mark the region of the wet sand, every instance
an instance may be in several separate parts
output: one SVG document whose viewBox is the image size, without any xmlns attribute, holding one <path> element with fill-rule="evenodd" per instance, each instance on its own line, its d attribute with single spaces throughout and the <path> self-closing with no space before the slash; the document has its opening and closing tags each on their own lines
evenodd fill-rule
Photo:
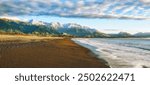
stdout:
<svg viewBox="0 0 150 85">
<path fill-rule="evenodd" d="M 95 55 L 92 54 L 91 51 L 75 43 L 69 39 L 45 39 L 47 40 L 42 40 L 35 42 L 25 42 L 17 40 L 5 41 L 0 41 L 0 67 L 3 68 L 106 68 L 108 67 L 104 61 L 96 58 Z"/>
</svg>

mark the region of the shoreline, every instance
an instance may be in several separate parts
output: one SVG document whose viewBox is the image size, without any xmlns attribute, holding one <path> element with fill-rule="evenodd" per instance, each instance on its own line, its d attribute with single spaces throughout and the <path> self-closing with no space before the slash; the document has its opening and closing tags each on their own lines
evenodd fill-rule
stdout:
<svg viewBox="0 0 150 85">
<path fill-rule="evenodd" d="M 89 53 L 97 59 L 104 63 L 104 64 L 110 68 L 111 68 L 111 67 L 105 59 L 98 57 L 100 55 L 97 54 L 92 50 L 85 46 L 81 45 L 81 43 L 76 43 L 79 42 L 72 39 L 74 38 L 70 39 L 76 44 L 78 44 L 80 46 L 85 48 L 89 50 Z"/>
<path fill-rule="evenodd" d="M 91 50 L 77 43 L 71 39 L 70 40 L 72 41 L 76 44 L 88 50 L 89 51 L 88 54 L 95 58 L 105 65 L 108 67 L 106 68 L 111 68 L 106 60 L 105 60 L 101 58 L 96 57 L 100 55 L 98 55 Z"/>
<path fill-rule="evenodd" d="M 104 61 L 95 57 L 96 55 L 88 49 L 82 46 L 81 46 L 70 39 L 65 39 L 67 38 L 61 39 L 57 39 L 53 38 L 51 39 L 44 39 L 34 42 L 32 42 L 33 38 L 32 40 L 27 42 L 21 41 L 0 41 L 0 67 L 3 68 L 109 68 Z"/>
</svg>

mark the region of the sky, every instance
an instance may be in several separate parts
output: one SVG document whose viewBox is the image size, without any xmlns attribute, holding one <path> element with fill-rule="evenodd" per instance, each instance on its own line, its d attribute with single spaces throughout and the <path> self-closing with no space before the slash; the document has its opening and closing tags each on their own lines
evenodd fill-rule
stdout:
<svg viewBox="0 0 150 85">
<path fill-rule="evenodd" d="M 106 33 L 116 33 L 121 31 L 130 32 L 128 33 L 145 32 L 150 32 L 150 0 L 1 0 L 0 3 L 0 13 L 1 17 L 5 17 L 13 19 L 28 20 L 33 19 L 41 21 L 50 22 L 59 22 L 63 24 L 66 23 L 76 23 L 93 28 L 94 28 Z"/>
</svg>

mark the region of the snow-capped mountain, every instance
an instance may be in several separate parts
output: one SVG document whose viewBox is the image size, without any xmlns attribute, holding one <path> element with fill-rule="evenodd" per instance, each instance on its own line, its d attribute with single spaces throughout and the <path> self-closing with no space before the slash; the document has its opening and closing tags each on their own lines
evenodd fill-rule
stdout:
<svg viewBox="0 0 150 85">
<path fill-rule="evenodd" d="M 49 27 L 51 27 L 51 28 L 56 30 L 62 28 L 64 26 L 58 22 L 52 22 L 46 25 Z"/>
<path fill-rule="evenodd" d="M 96 36 L 100 36 L 98 37 L 102 36 L 106 36 L 106 34 L 102 33 L 95 29 L 91 28 L 87 26 L 83 26 L 79 24 L 75 23 L 60 24 L 59 22 L 53 22 L 49 23 L 38 21 L 31 20 L 30 22 L 32 22 L 32 24 L 41 25 L 43 25 L 49 28 L 50 29 L 54 30 L 61 34 L 65 34 L 81 37 L 86 37 L 84 36 L 89 37 L 94 36 L 92 37 Z"/>
<path fill-rule="evenodd" d="M 1 24 L 0 26 L 0 30 L 15 32 L 17 31 L 17 32 L 30 34 L 43 35 L 48 35 L 63 36 L 65 33 L 65 37 L 67 35 L 75 37 L 106 37 L 104 36 L 108 37 L 108 35 L 104 33 L 102 33 L 98 31 L 95 29 L 85 26 L 80 25 L 75 23 L 72 23 L 62 24 L 58 22 L 53 22 L 49 23 L 41 21 L 33 20 L 33 19 L 29 21 L 26 22 L 22 21 L 18 21 L 10 20 L 0 19 Z M 3 29 L 3 28 L 7 28 L 8 29 Z"/>
<path fill-rule="evenodd" d="M 29 19 L 29 23 L 36 25 L 46 25 L 46 23 L 41 21 L 31 19 L 30 21 Z"/>
<path fill-rule="evenodd" d="M 63 29 L 65 29 L 68 30 L 70 28 L 70 29 L 76 29 L 76 30 L 79 30 L 79 29 L 84 29 L 84 30 L 87 30 L 91 32 L 97 31 L 94 29 L 87 26 L 83 26 L 79 24 L 76 24 L 76 23 L 67 23 L 67 24 L 63 24 Z M 68 29 L 67 29 L 68 28 Z"/>
<path fill-rule="evenodd" d="M 82 28 L 82 26 L 78 24 L 74 23 L 68 23 L 63 25 L 65 29 L 66 28 Z"/>
</svg>

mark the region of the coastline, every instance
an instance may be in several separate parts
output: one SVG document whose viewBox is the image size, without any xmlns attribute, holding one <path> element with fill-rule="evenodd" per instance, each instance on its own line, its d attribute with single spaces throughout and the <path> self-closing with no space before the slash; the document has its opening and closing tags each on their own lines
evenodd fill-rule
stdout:
<svg viewBox="0 0 150 85">
<path fill-rule="evenodd" d="M 149 50 L 149 40 L 141 39 L 134 39 L 136 38 L 130 39 L 112 39 L 106 39 L 98 38 L 100 39 L 86 38 L 75 38 L 71 40 L 75 41 L 78 45 L 79 44 L 84 47 L 89 49 L 94 53 L 98 55 L 97 58 L 106 60 L 111 69 L 112 68 L 148 68 L 150 67 L 149 58 L 150 51 Z"/>
<path fill-rule="evenodd" d="M 51 38 L 53 39 L 44 39 L 34 42 L 29 41 L 27 42 L 15 40 L 16 41 L 0 41 L 0 67 L 3 68 L 109 68 L 109 67 L 104 61 L 99 59 L 95 57 L 96 55 L 88 49 L 75 43 L 75 42 L 70 39 L 62 38 L 64 39 L 55 39 Z"/>
<path fill-rule="evenodd" d="M 89 54 L 90 54 L 96 58 L 98 60 L 110 68 L 111 68 L 111 67 L 105 59 L 100 58 L 98 54 L 96 53 L 94 53 L 96 52 L 90 49 L 91 48 L 91 46 L 88 45 L 90 48 L 89 48 L 85 46 L 79 42 L 75 40 L 72 38 L 71 40 L 76 44 L 80 45 L 80 46 L 85 48 L 89 50 Z M 94 47 L 92 47 L 92 48 L 93 48 Z"/>
</svg>

